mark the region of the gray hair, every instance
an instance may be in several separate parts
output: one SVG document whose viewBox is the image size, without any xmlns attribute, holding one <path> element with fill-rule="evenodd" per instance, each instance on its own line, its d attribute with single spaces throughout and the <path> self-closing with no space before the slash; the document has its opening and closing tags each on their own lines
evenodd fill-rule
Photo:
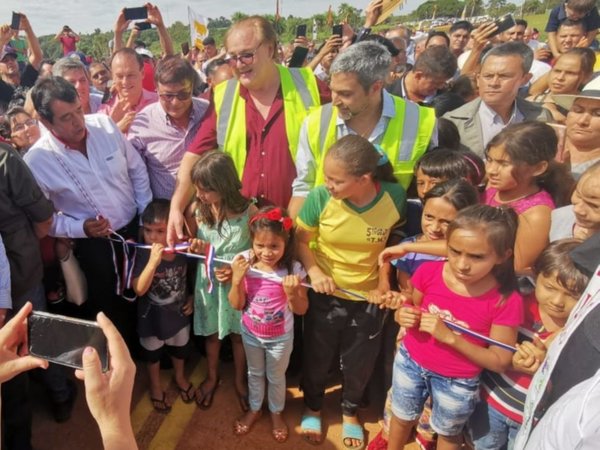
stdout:
<svg viewBox="0 0 600 450">
<path fill-rule="evenodd" d="M 522 42 L 518 42 L 510 41 L 512 42 L 507 42 L 492 48 L 484 55 L 481 61 L 481 67 L 484 63 L 490 56 L 502 57 L 511 56 L 519 56 L 522 60 L 522 69 L 524 74 L 529 73 L 533 62 L 534 55 L 532 49 L 527 45 Z"/>
<path fill-rule="evenodd" d="M 365 91 L 369 90 L 374 83 L 378 81 L 385 81 L 390 69 L 391 61 L 391 55 L 384 45 L 371 41 L 360 42 L 351 46 L 336 57 L 331 65 L 330 74 L 333 75 L 337 73 L 353 73 L 357 75 L 359 82 Z"/>
<path fill-rule="evenodd" d="M 71 70 L 82 70 L 87 76 L 87 70 L 83 63 L 78 59 L 66 57 L 57 60 L 52 69 L 52 75 L 57 76 L 64 77 L 65 73 Z"/>
</svg>

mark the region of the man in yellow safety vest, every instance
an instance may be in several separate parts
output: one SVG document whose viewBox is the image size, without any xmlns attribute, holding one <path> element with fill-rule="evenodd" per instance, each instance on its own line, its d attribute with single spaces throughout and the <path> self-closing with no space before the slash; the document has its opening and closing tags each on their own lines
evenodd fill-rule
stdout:
<svg viewBox="0 0 600 450">
<path fill-rule="evenodd" d="M 391 56 L 387 49 L 379 43 L 365 41 L 351 46 L 335 59 L 331 67 L 331 79 L 332 103 L 314 109 L 305 120 L 301 129 L 296 160 L 297 177 L 294 181 L 292 197 L 288 208 L 292 216 L 296 216 L 311 188 L 324 182 L 323 162 L 328 149 L 337 139 L 348 134 L 358 134 L 381 146 L 393 166 L 395 176 L 406 190 L 411 181 L 415 163 L 438 138 L 434 108 L 423 107 L 390 94 L 384 90 L 386 78 L 390 70 Z"/>
<path fill-rule="evenodd" d="M 192 197 L 193 191 L 189 172 L 202 153 L 217 148 L 227 153 L 232 157 L 242 184 L 242 193 L 257 200 L 259 205 L 270 204 L 286 207 L 291 197 L 291 181 L 296 177 L 295 160 L 301 124 L 310 108 L 329 100 L 329 89 L 324 85 L 319 83 L 310 69 L 294 69 L 281 66 L 275 63 L 274 58 L 277 48 L 277 38 L 272 25 L 263 17 L 253 16 L 235 23 L 227 32 L 225 43 L 228 54 L 226 58 L 232 68 L 235 78 L 219 85 L 215 89 L 213 99 L 194 140 L 183 157 L 177 177 L 177 186 L 171 202 L 167 240 L 171 245 L 184 237 L 182 212 Z"/>
</svg>

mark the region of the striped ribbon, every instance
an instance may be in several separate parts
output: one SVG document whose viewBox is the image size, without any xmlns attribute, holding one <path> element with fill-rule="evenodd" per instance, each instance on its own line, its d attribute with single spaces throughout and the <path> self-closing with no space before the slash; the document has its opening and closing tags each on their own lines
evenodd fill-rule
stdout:
<svg viewBox="0 0 600 450">
<path fill-rule="evenodd" d="M 491 345 L 497 346 L 512 352 L 516 352 L 516 348 L 494 339 L 471 330 L 447 319 L 442 319 L 445 325 L 454 330 L 467 335 Z M 189 257 L 208 261 L 208 249 L 206 255 L 196 254 L 186 252 L 189 248 L 189 244 L 179 244 L 172 248 L 166 248 L 165 252 L 181 254 Z M 252 275 L 267 279 L 277 283 L 282 283 L 283 279 L 275 274 L 259 270 L 251 267 L 248 272 Z M 351 291 L 345 289 L 337 288 L 337 290 L 353 297 L 359 300 L 368 301 L 366 297 Z M 136 248 L 151 249 L 151 245 L 141 244 L 127 241 L 123 241 L 129 246 L 133 246 Z M 213 255 L 212 262 L 231 265 L 232 261 L 215 257 Z M 312 289 L 312 285 L 303 281 L 302 286 Z M 210 264 L 206 264 L 207 270 Z"/>
</svg>

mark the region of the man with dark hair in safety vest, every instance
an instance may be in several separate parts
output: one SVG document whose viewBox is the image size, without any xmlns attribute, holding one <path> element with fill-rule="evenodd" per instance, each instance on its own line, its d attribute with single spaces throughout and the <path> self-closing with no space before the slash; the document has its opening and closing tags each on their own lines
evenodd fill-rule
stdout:
<svg viewBox="0 0 600 450">
<path fill-rule="evenodd" d="M 351 46 L 335 59 L 331 67 L 331 79 L 332 103 L 313 110 L 305 120 L 301 130 L 296 159 L 297 178 L 293 182 L 293 193 L 288 209 L 293 218 L 297 215 L 310 189 L 324 182 L 323 162 L 328 149 L 340 137 L 350 134 L 357 134 L 369 139 L 374 144 L 379 145 L 386 154 L 394 170 L 394 175 L 406 190 L 412 179 L 414 164 L 427 150 L 432 142 L 438 141 L 434 108 L 424 107 L 392 95 L 384 90 L 391 63 L 391 55 L 383 45 L 365 41 Z"/>
</svg>

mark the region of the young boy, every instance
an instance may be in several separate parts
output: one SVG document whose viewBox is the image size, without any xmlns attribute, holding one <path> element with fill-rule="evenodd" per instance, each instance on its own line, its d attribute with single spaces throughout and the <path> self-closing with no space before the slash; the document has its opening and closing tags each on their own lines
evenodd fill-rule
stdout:
<svg viewBox="0 0 600 450">
<path fill-rule="evenodd" d="M 550 13 L 545 30 L 548 34 L 548 43 L 555 59 L 560 55 L 557 40 L 557 32 L 560 24 L 564 21 L 568 19 L 572 21 L 582 21 L 586 33 L 585 38 L 588 46 L 593 42 L 600 26 L 600 18 L 596 4 L 596 0 L 567 0 L 566 2 L 554 8 Z"/>
<path fill-rule="evenodd" d="M 150 395 L 153 406 L 158 412 L 167 413 L 172 409 L 160 384 L 160 360 L 164 349 L 170 355 L 174 369 L 174 380 L 178 388 L 182 400 L 186 403 L 194 402 L 194 388 L 184 375 L 184 362 L 189 352 L 190 324 L 190 316 L 193 311 L 192 297 L 186 295 L 186 272 L 187 268 L 185 256 L 165 252 L 166 240 L 166 233 L 170 204 L 168 200 L 158 199 L 152 201 L 146 208 L 141 216 L 145 243 L 151 245 L 151 250 L 139 249 L 136 256 L 133 277 L 133 288 L 138 296 L 138 332 L 142 349 L 142 357 L 146 360 L 150 381 Z"/>
</svg>

